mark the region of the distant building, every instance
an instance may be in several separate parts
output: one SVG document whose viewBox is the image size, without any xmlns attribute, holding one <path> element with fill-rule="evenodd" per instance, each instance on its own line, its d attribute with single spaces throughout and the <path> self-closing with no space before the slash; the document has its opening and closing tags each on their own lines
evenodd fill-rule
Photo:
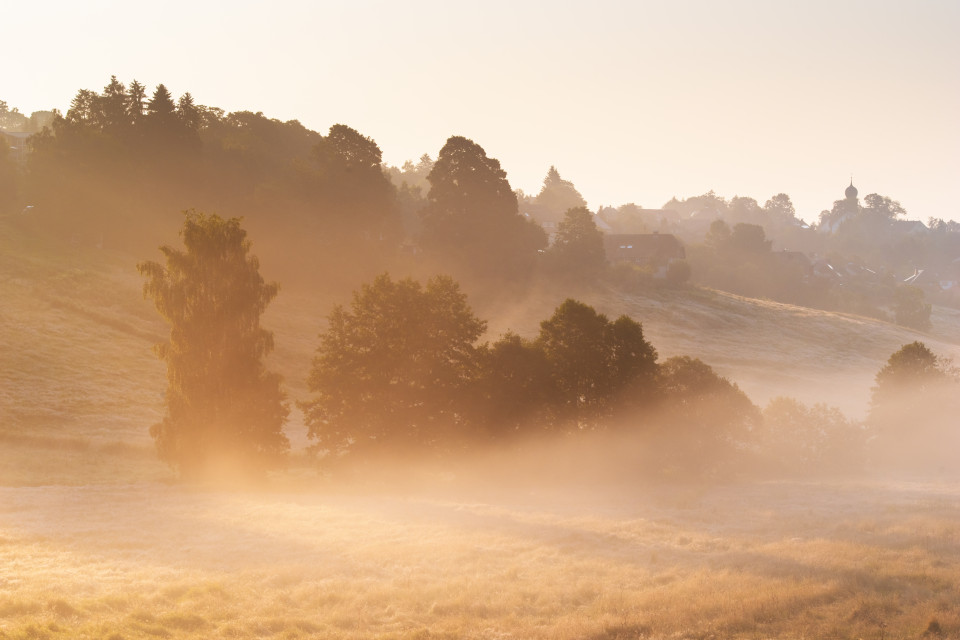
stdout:
<svg viewBox="0 0 960 640">
<path fill-rule="evenodd" d="M 662 267 L 673 261 L 685 258 L 685 249 L 681 242 L 672 234 L 651 233 L 653 234 L 606 234 L 603 239 L 607 260 L 612 263 L 625 262 L 647 266 Z"/>
<path fill-rule="evenodd" d="M 827 220 L 822 220 L 818 230 L 823 233 L 836 234 L 842 225 L 849 220 L 856 217 L 860 211 L 860 205 L 858 199 L 858 192 L 851 179 L 850 185 L 845 190 L 845 199 L 841 203 L 841 208 L 838 215 L 831 215 Z"/>
</svg>

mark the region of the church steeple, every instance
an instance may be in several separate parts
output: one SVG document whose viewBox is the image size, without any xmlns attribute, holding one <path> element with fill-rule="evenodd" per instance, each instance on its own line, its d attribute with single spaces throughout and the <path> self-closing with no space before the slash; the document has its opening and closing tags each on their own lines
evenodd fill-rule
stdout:
<svg viewBox="0 0 960 640">
<path fill-rule="evenodd" d="M 851 177 L 850 185 L 845 189 L 845 195 L 848 200 L 856 200 L 858 194 L 858 190 L 853 186 L 852 175 Z"/>
</svg>

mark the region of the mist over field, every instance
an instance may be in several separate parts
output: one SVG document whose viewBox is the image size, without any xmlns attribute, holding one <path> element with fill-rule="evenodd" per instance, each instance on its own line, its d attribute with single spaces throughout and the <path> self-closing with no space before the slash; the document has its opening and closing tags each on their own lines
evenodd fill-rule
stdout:
<svg viewBox="0 0 960 640">
<path fill-rule="evenodd" d="M 114 76 L 102 90 L 79 90 L 66 113 L 0 111 L 0 320 L 0 638 L 110 638 L 960 638 L 960 371 L 960 224 L 944 216 L 914 221 L 898 200 L 843 183 L 812 225 L 800 218 L 785 192 L 765 200 L 708 193 L 672 199 L 655 210 L 628 203 L 591 209 L 572 181 L 551 165 L 536 195 L 513 189 L 503 168 L 477 141 L 458 135 L 401 167 L 386 164 L 377 141 L 342 123 L 322 133 L 252 112 L 229 112 Z"/>
</svg>

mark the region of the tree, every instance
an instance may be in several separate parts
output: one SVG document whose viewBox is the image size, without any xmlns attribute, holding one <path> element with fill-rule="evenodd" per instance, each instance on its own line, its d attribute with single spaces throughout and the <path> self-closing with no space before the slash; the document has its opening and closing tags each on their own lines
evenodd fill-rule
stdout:
<svg viewBox="0 0 960 640">
<path fill-rule="evenodd" d="M 798 472 L 840 472 L 847 473 L 859 470 L 863 462 L 864 432 L 861 427 L 844 416 L 838 408 L 819 403 L 809 407 L 793 398 L 778 397 L 771 400 L 763 411 L 765 453 L 770 456 L 777 469 Z"/>
<path fill-rule="evenodd" d="M 569 421 L 575 429 L 593 428 L 613 411 L 616 399 L 627 388 L 643 388 L 642 380 L 652 384 L 656 369 L 656 350 L 643 338 L 642 325 L 623 315 L 613 323 L 590 306 L 569 298 L 558 307 L 550 318 L 542 322 L 537 344 L 543 350 L 550 365 L 552 377 L 558 391 L 558 414 Z"/>
<path fill-rule="evenodd" d="M 729 247 L 734 250 L 745 253 L 761 254 L 770 252 L 772 242 L 766 239 L 765 233 L 762 226 L 754 224 L 742 223 L 738 223 L 733 227 L 729 241 Z"/>
<path fill-rule="evenodd" d="M 377 242 L 390 239 L 396 242 L 399 234 L 399 214 L 396 204 L 396 190 L 383 170 L 381 150 L 374 140 L 343 124 L 335 124 L 329 129 L 329 133 L 313 149 L 319 183 L 318 197 L 327 215 L 338 224 L 335 231 Z"/>
<path fill-rule="evenodd" d="M 570 181 L 562 179 L 556 168 L 551 166 L 544 180 L 541 190 L 534 200 L 535 204 L 549 212 L 557 215 L 575 208 L 586 208 L 587 204 L 583 197 Z"/>
<path fill-rule="evenodd" d="M 871 401 L 872 410 L 878 410 L 889 404 L 895 403 L 905 396 L 914 396 L 937 388 L 944 382 L 952 379 L 955 375 L 948 362 L 935 355 L 924 343 L 917 341 L 903 346 L 889 357 L 887 362 L 876 375 Z"/>
<path fill-rule="evenodd" d="M 175 121 L 176 107 L 169 91 L 164 84 L 159 84 L 156 88 L 151 98 L 148 102 L 146 116 L 149 122 L 160 128 L 169 127 Z"/>
<path fill-rule="evenodd" d="M 754 198 L 734 196 L 729 203 L 727 212 L 725 217 L 735 223 L 746 223 L 754 225 L 758 225 L 763 222 L 764 211 Z"/>
<path fill-rule="evenodd" d="M 934 354 L 924 343 L 918 341 L 903 346 L 889 357 L 888 361 L 877 373 L 872 391 L 868 422 L 875 434 L 874 448 L 875 460 L 891 467 L 922 469 L 935 468 L 938 464 L 953 465 L 960 442 L 960 431 L 957 427 L 956 417 L 960 411 L 958 396 L 960 389 L 960 375 L 949 361 Z"/>
<path fill-rule="evenodd" d="M 134 79 L 128 87 L 127 98 L 127 114 L 130 120 L 134 125 L 138 125 L 142 120 L 144 116 L 146 107 L 146 87 Z"/>
<path fill-rule="evenodd" d="M 329 325 L 321 340 L 307 383 L 315 398 L 300 405 L 305 414 L 309 437 L 317 441 L 317 448 L 338 456 L 401 450 L 422 451 L 439 450 L 456 440 L 463 425 L 469 385 L 476 375 L 476 341 L 485 329 L 485 323 L 474 316 L 457 284 L 449 277 L 440 276 L 430 279 L 425 287 L 409 278 L 395 282 L 385 273 L 355 293 L 349 310 L 337 305 L 328 317 Z"/>
<path fill-rule="evenodd" d="M 122 135 L 130 123 L 128 111 L 128 99 L 125 86 L 114 75 L 97 101 L 98 105 L 98 126 L 103 130 Z"/>
<path fill-rule="evenodd" d="M 200 129 L 202 122 L 202 115 L 191 94 L 188 92 L 182 95 L 178 101 L 176 113 L 181 123 L 185 129 L 192 132 L 196 132 Z"/>
<path fill-rule="evenodd" d="M 902 216 L 906 215 L 906 211 L 898 201 L 895 201 L 887 197 L 875 193 L 864 196 L 864 206 L 862 210 L 862 214 L 884 220 L 890 221 Z"/>
<path fill-rule="evenodd" d="M 705 244 L 715 250 L 720 251 L 725 250 L 729 246 L 732 232 L 728 224 L 724 220 L 718 219 L 712 222 L 705 237 Z"/>
<path fill-rule="evenodd" d="M 428 176 L 431 187 L 428 196 L 428 204 L 421 213 L 423 224 L 421 243 L 424 251 L 448 266 L 469 276 L 488 277 L 500 281 L 518 279 L 531 272 L 539 251 L 547 246 L 546 234 L 538 224 L 519 216 L 517 198 L 497 160 L 488 157 L 480 146 L 464 137 L 455 136 L 448 139 Z"/>
<path fill-rule="evenodd" d="M 767 218 L 782 225 L 794 222 L 796 218 L 796 212 L 793 204 L 790 198 L 787 194 L 781 193 L 771 197 L 764 205 L 763 209 Z"/>
<path fill-rule="evenodd" d="M 733 459 L 739 447 L 757 433 L 761 422 L 760 411 L 736 384 L 719 375 L 708 365 L 700 360 L 686 356 L 676 356 L 660 364 L 660 397 L 662 409 L 661 427 L 658 435 L 661 441 L 657 450 L 665 466 L 689 470 L 701 470 Z"/>
<path fill-rule="evenodd" d="M 492 345 L 485 345 L 479 352 L 479 375 L 476 383 L 475 408 L 472 413 L 479 425 L 490 438 L 503 441 L 511 437 L 546 431 L 553 423 L 552 409 L 557 397 L 557 390 L 551 374 L 551 365 L 544 350 L 537 343 L 524 339 L 513 333 L 507 333 Z"/>
<path fill-rule="evenodd" d="M 161 458 L 189 479 L 224 470 L 255 475 L 278 462 L 289 445 L 282 428 L 289 413 L 277 374 L 266 371 L 262 360 L 273 348 L 272 334 L 260 326 L 260 317 L 278 291 L 277 284 L 266 284 L 259 273 L 259 261 L 249 253 L 251 245 L 237 218 L 226 219 L 189 211 L 180 234 L 185 248 L 161 247 L 166 265 L 150 261 L 138 264 L 138 270 L 147 280 L 143 289 L 171 329 L 169 341 L 157 347 L 158 356 L 167 363 L 166 411 L 162 421 L 150 428 Z"/>
<path fill-rule="evenodd" d="M 601 272 L 606 264 L 606 259 L 602 234 L 597 227 L 593 214 L 583 206 L 568 209 L 558 227 L 555 239 L 547 254 L 551 262 L 551 267 L 564 277 L 575 280 L 588 282 L 594 280 Z"/>
</svg>

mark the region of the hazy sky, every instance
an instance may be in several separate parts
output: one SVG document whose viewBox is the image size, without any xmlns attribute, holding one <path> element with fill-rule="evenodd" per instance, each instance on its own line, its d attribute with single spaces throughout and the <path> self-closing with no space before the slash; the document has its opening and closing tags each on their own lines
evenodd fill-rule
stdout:
<svg viewBox="0 0 960 640">
<path fill-rule="evenodd" d="M 550 165 L 574 183 L 593 207 L 631 202 L 652 208 L 713 189 L 721 196 L 751 196 L 761 203 L 780 191 L 792 196 L 799 215 L 810 221 L 842 195 L 852 173 L 861 196 L 874 191 L 901 201 L 911 218 L 960 218 L 955 191 L 960 182 L 960 6 L 959 0 L 861 1 L 622 1 L 437 1 L 267 2 L 48 0 L 43 3 L 11 2 L 3 9 L 5 62 L 0 68 L 0 98 L 23 111 L 67 107 L 78 88 L 101 90 L 113 73 L 126 83 L 136 78 L 151 89 L 162 81 L 176 96 L 189 90 L 198 103 L 233 110 L 254 110 L 282 120 L 296 119 L 319 132 L 340 121 L 375 139 L 391 165 L 437 152 L 450 134 L 468 136 L 501 161 L 513 187 L 536 194 Z"/>
</svg>

